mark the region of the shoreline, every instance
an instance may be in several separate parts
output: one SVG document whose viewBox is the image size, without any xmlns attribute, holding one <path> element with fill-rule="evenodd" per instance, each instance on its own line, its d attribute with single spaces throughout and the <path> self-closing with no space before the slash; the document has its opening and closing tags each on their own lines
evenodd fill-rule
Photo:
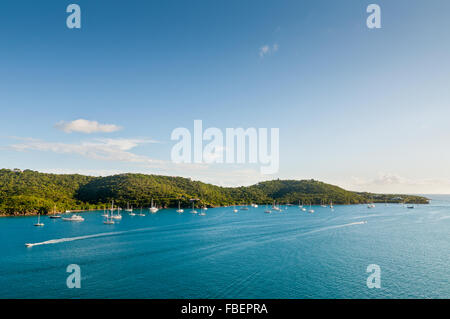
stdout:
<svg viewBox="0 0 450 319">
<path fill-rule="evenodd" d="M 79 213 L 83 213 L 104 210 L 102 209 L 90 209 L 88 210 L 69 210 L 69 212 L 50 212 L 45 214 L 41 216 L 49 216 L 61 214 Z M 0 214 L 0 218 L 5 217 L 24 217 L 37 216 L 37 213 L 15 213 L 13 214 Z M 210 209 L 215 208 L 224 208 L 236 206 L 236 207 L 249 206 L 244 204 L 240 204 L 236 205 L 222 206 L 206 207 Z M 358 204 L 334 204 L 333 207 L 342 206 L 355 206 L 359 205 L 364 206 L 368 204 L 364 203 L 360 203 Z M 389 202 L 386 204 L 391 204 L 400 205 L 403 203 L 399 202 Z M 164 207 L 160 210 L 167 209 L 178 209 L 178 207 Z M 429 205 L 430 202 L 426 203 L 416 203 L 413 205 Z M 257 204 L 260 208 L 265 206 L 267 204 Z M 298 207 L 298 205 L 287 205 L 290 207 Z M 322 206 L 319 204 L 315 204 L 311 207 Z M 181 207 L 184 209 L 189 209 L 192 207 Z M 380 204 L 384 205 L 386 203 L 379 203 L 375 202 L 375 204 Z M 409 205 L 406 202 L 405 205 Z M 308 204 L 303 206 L 309 206 Z M 326 208 L 329 208 L 328 204 Z M 284 204 L 280 206 L 285 206 Z"/>
<path fill-rule="evenodd" d="M 0 214 L 0 218 L 3 217 L 23 217 L 36 216 L 39 214 L 37 213 L 31 213 L 27 212 L 29 213 L 22 213 L 4 214 Z M 49 216 L 61 214 L 68 214 L 68 213 L 64 212 L 50 212 L 41 216 Z M 96 211 L 94 210 L 70 210 L 70 213 L 83 213 L 91 211 Z"/>
</svg>

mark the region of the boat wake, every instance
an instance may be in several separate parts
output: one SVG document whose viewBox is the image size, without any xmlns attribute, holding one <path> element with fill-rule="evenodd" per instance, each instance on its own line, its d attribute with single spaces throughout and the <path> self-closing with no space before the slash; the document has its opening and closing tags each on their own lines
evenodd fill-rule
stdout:
<svg viewBox="0 0 450 319">
<path fill-rule="evenodd" d="M 354 222 L 340 225 L 328 226 L 313 230 L 300 234 L 303 235 L 310 234 L 312 233 L 319 232 L 327 230 L 341 228 L 350 226 L 357 225 L 367 224 L 367 221 L 361 221 L 357 222 Z"/>
<path fill-rule="evenodd" d="M 82 236 L 66 238 L 54 239 L 42 242 L 34 243 L 26 243 L 25 246 L 30 247 L 42 245 L 56 244 L 66 242 L 96 238 L 103 237 L 111 236 L 115 236 L 128 233 L 146 231 L 154 229 L 155 228 L 142 228 L 144 229 L 139 229 L 126 231 L 114 232 L 101 233 L 97 234 Z"/>
</svg>

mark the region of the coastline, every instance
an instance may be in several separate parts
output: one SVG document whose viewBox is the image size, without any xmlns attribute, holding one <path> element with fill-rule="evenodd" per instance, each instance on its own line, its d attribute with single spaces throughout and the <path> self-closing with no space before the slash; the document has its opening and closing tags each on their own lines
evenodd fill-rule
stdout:
<svg viewBox="0 0 450 319">
<path fill-rule="evenodd" d="M 36 216 L 39 214 L 37 213 L 33 213 L 27 212 L 25 213 L 18 213 L 8 214 L 0 213 L 0 218 L 3 217 L 25 217 Z M 83 213 L 91 211 L 95 211 L 95 209 L 91 209 L 93 210 L 70 210 L 70 213 Z M 50 212 L 46 214 L 41 215 L 44 216 L 49 216 L 61 214 L 66 214 L 66 212 Z"/>
</svg>

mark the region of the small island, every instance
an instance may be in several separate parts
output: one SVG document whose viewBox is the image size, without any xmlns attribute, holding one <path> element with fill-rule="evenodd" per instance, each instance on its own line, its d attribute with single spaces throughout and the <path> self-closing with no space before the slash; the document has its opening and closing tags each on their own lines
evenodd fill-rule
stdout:
<svg viewBox="0 0 450 319">
<path fill-rule="evenodd" d="M 112 199 L 119 207 L 124 207 L 128 204 L 136 208 L 150 206 L 152 199 L 157 206 L 164 208 L 176 208 L 180 202 L 182 207 L 191 207 L 191 199 L 198 199 L 195 205 L 210 207 L 257 204 L 262 205 L 270 205 L 275 201 L 281 204 L 296 204 L 312 205 L 325 204 L 342 205 L 376 203 L 428 204 L 430 200 L 421 196 L 394 194 L 376 194 L 364 192 L 352 192 L 339 187 L 314 180 L 272 180 L 245 187 L 223 187 L 192 180 L 188 178 L 156 175 L 134 174 L 125 174 L 103 177 L 96 177 L 73 174 L 54 174 L 42 173 L 30 170 L 6 169 L 0 169 L 0 216 L 19 216 L 39 214 L 43 215 L 67 211 L 80 211 L 102 209 L 109 206 Z"/>
</svg>

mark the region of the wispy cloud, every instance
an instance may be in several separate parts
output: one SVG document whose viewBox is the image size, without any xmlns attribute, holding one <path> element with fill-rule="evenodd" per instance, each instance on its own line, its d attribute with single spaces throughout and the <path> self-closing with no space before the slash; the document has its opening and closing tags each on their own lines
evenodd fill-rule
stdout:
<svg viewBox="0 0 450 319">
<path fill-rule="evenodd" d="M 416 179 L 404 177 L 397 174 L 389 173 L 380 173 L 374 178 L 364 178 L 352 177 L 349 188 L 357 190 L 384 193 L 390 192 L 391 193 L 422 193 L 427 194 L 446 193 L 450 193 L 450 180 L 442 179 Z"/>
<path fill-rule="evenodd" d="M 145 156 L 135 154 L 129 151 L 140 145 L 150 143 L 156 143 L 156 141 L 148 139 L 126 139 L 122 138 L 116 139 L 94 139 L 89 141 L 85 141 L 77 143 L 49 142 L 36 139 L 25 138 L 19 143 L 11 145 L 14 150 L 19 151 L 35 150 L 36 151 L 49 151 L 62 154 L 75 154 L 97 160 L 119 161 L 151 164 L 159 161 Z"/>
<path fill-rule="evenodd" d="M 109 133 L 117 131 L 121 129 L 121 127 L 113 124 L 102 124 L 96 121 L 92 121 L 84 119 L 79 119 L 69 122 L 61 121 L 54 125 L 56 128 L 65 132 L 68 133 L 76 132 L 88 134 L 95 133 Z"/>
<path fill-rule="evenodd" d="M 262 58 L 266 56 L 271 55 L 278 51 L 279 50 L 279 46 L 276 42 L 275 44 L 271 45 L 272 46 L 268 45 L 267 44 L 261 47 L 260 46 L 259 52 L 259 56 Z"/>
</svg>

